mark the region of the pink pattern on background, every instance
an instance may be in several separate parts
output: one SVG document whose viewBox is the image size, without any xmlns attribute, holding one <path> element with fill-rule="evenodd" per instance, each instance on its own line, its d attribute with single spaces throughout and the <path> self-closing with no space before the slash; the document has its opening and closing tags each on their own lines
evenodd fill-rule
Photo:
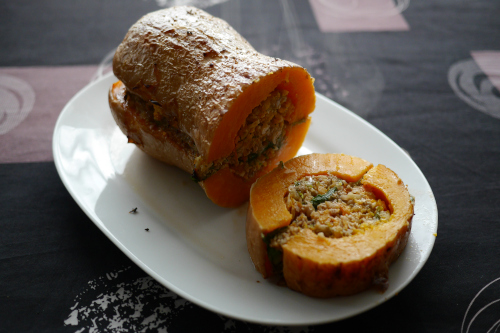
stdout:
<svg viewBox="0 0 500 333">
<path fill-rule="evenodd" d="M 406 31 L 410 29 L 409 25 L 401 14 L 402 10 L 406 9 L 410 0 L 404 0 L 396 1 L 397 6 L 393 0 L 309 0 L 315 17 L 319 27 L 322 32 L 344 32 L 367 31 Z"/>
<path fill-rule="evenodd" d="M 57 118 L 65 105 L 77 92 L 90 82 L 92 75 L 96 72 L 97 66 L 74 66 L 70 67 L 6 67 L 0 68 L 0 76 L 7 76 L 17 78 L 27 83 L 35 91 L 36 99 L 31 111 L 21 123 L 7 133 L 0 136 L 0 163 L 37 162 L 52 161 L 52 136 Z M 0 99 L 0 107 L 2 102 Z"/>
<path fill-rule="evenodd" d="M 489 79 L 494 86 L 500 91 L 500 51 L 471 51 L 471 55 L 474 60 Z"/>
</svg>

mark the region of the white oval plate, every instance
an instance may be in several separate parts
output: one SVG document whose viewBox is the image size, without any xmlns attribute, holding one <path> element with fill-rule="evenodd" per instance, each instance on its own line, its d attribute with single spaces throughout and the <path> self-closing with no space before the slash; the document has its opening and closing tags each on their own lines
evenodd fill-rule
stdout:
<svg viewBox="0 0 500 333">
<path fill-rule="evenodd" d="M 188 300 L 211 311 L 233 318 L 255 323 L 281 325 L 306 325 L 330 322 L 353 316 L 376 306 L 391 298 L 411 281 L 423 266 L 431 252 L 437 230 L 437 208 L 431 188 L 420 170 L 405 152 L 376 128 L 344 108 L 319 94 L 311 127 L 300 153 L 345 153 L 363 158 L 375 164 L 383 164 L 394 170 L 407 185 L 416 202 L 412 233 L 407 247 L 399 259 L 391 266 L 389 274 L 390 288 L 383 294 L 371 290 L 352 296 L 324 300 L 311 298 L 264 280 L 254 268 L 246 248 L 245 231 L 246 205 L 236 209 L 220 208 L 207 199 L 201 188 L 190 180 L 190 175 L 149 157 L 130 144 L 117 127 L 110 113 L 107 100 L 108 90 L 116 78 L 110 74 L 86 87 L 70 100 L 58 118 L 53 137 L 54 160 L 61 179 L 71 195 L 93 222 L 136 264 L 163 285 Z M 136 206 L 137 214 L 128 214 Z"/>
</svg>

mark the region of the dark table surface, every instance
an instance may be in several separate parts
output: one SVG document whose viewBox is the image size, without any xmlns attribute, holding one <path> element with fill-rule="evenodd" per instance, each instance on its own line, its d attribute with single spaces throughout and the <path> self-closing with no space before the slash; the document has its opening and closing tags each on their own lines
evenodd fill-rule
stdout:
<svg viewBox="0 0 500 333">
<path fill-rule="evenodd" d="M 203 331 L 226 332 L 325 332 L 329 331 L 406 332 L 500 332 L 500 2 L 488 0 L 465 1 L 355 0 L 266 1 L 218 0 L 203 1 L 143 0 L 102 1 L 19 0 L 0 3 L 0 332 L 180 332 Z M 55 122 L 65 104 L 83 87 L 109 71 L 110 57 L 130 26 L 145 13 L 181 2 L 196 5 L 226 20 L 261 53 L 297 62 L 307 68 L 316 79 L 316 90 L 366 119 L 407 151 L 426 177 L 433 190 L 439 212 L 439 228 L 434 248 L 427 263 L 413 281 L 395 297 L 375 308 L 354 317 L 330 324 L 304 327 L 262 326 L 228 318 L 211 312 L 183 299 L 156 282 L 131 261 L 98 229 L 73 200 L 60 179 L 53 161 L 51 143 Z"/>
</svg>

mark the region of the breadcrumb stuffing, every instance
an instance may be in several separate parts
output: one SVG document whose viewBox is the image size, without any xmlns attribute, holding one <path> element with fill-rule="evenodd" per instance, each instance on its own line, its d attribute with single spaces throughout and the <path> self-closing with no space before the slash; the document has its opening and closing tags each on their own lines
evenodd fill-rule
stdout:
<svg viewBox="0 0 500 333">
<path fill-rule="evenodd" d="M 195 160 L 197 173 L 201 179 L 207 178 L 208 176 L 226 166 L 230 168 L 232 172 L 241 177 L 246 179 L 250 179 L 261 169 L 267 165 L 269 161 L 275 156 L 283 144 L 286 137 L 286 132 L 292 125 L 288 120 L 294 110 L 294 106 L 288 96 L 288 91 L 284 90 L 275 89 L 267 98 L 256 107 L 252 111 L 239 131 L 235 140 L 235 149 L 231 155 L 208 164 L 203 164 L 201 157 Z"/>
<path fill-rule="evenodd" d="M 355 183 L 350 183 L 331 174 L 307 176 L 289 186 L 287 194 L 284 199 L 288 209 L 293 216 L 292 221 L 288 227 L 284 228 L 271 239 L 269 245 L 279 250 L 292 236 L 301 232 L 305 229 L 309 229 L 321 237 L 338 238 L 354 235 L 381 223 L 389 221 L 390 213 L 384 201 L 377 198 L 372 192 L 365 189 L 362 184 L 362 180 Z"/>
</svg>

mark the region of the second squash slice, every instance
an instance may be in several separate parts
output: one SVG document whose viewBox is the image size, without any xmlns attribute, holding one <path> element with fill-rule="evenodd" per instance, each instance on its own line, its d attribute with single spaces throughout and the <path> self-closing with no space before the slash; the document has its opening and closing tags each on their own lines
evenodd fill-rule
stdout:
<svg viewBox="0 0 500 333">
<path fill-rule="evenodd" d="M 312 154 L 292 159 L 262 177 L 252 186 L 246 228 L 248 250 L 256 268 L 265 278 L 281 274 L 289 288 L 314 297 L 328 297 L 354 294 L 375 285 L 382 289 L 386 286 L 388 267 L 401 253 L 405 247 L 410 233 L 413 214 L 413 201 L 406 187 L 395 173 L 383 165 L 375 166 L 360 158 L 339 154 Z"/>
</svg>

